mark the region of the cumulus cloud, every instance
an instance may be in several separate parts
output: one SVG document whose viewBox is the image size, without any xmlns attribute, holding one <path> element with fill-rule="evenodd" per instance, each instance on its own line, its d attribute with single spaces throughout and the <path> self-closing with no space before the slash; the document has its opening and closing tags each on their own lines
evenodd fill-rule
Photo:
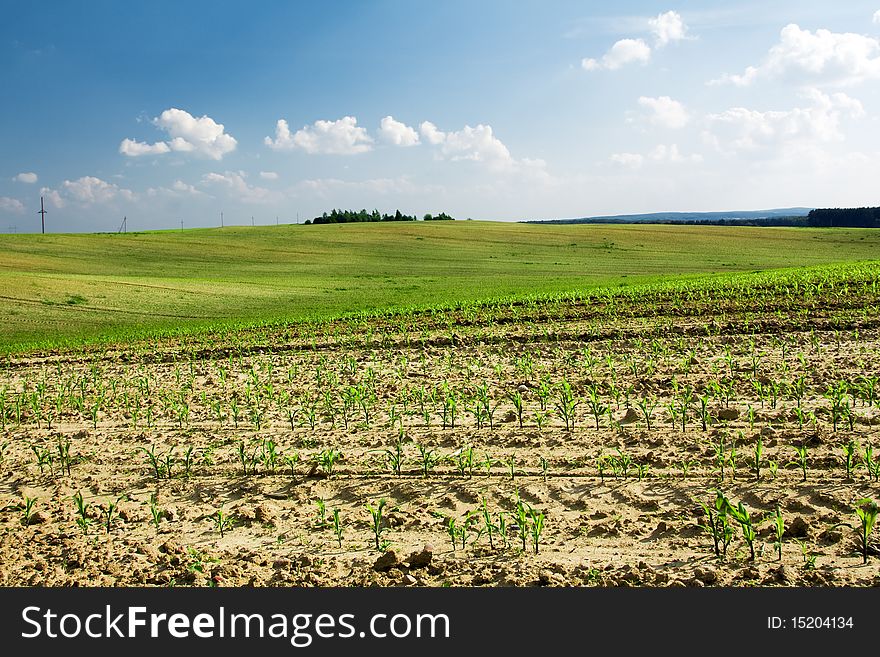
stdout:
<svg viewBox="0 0 880 657">
<path fill-rule="evenodd" d="M 5 212 L 10 212 L 20 214 L 24 212 L 24 205 L 18 199 L 2 196 L 0 196 L 0 211 Z"/>
<path fill-rule="evenodd" d="M 40 194 L 48 204 L 56 208 L 61 208 L 65 206 L 65 202 L 58 191 L 47 187 L 41 187 Z"/>
<path fill-rule="evenodd" d="M 117 200 L 131 201 L 135 199 L 135 194 L 130 190 L 122 188 L 93 176 L 85 176 L 74 181 L 66 180 L 62 183 L 61 193 L 65 197 L 83 204 L 105 203 Z"/>
<path fill-rule="evenodd" d="M 600 59 L 584 58 L 581 62 L 582 67 L 587 71 L 604 70 L 617 70 L 628 64 L 635 63 L 645 64 L 650 61 L 652 53 L 652 47 L 642 38 L 627 38 L 616 41 L 612 46 Z M 648 27 L 654 38 L 654 48 L 662 48 L 669 44 L 686 38 L 687 27 L 679 14 L 674 11 L 668 11 L 648 20 Z"/>
<path fill-rule="evenodd" d="M 202 184 L 219 187 L 226 190 L 230 195 L 243 202 L 250 203 L 264 203 L 277 200 L 277 195 L 273 195 L 268 189 L 252 185 L 246 181 L 247 174 L 241 171 L 236 172 L 228 171 L 221 174 L 212 172 L 202 176 Z"/>
<path fill-rule="evenodd" d="M 588 71 L 601 70 L 616 70 L 630 63 L 636 62 L 647 63 L 651 56 L 651 48 L 643 39 L 627 39 L 618 40 L 599 60 L 592 58 L 584 58 L 581 63 L 583 68 Z"/>
<path fill-rule="evenodd" d="M 873 14 L 872 21 L 875 24 L 880 24 L 880 9 Z"/>
<path fill-rule="evenodd" d="M 379 135 L 386 141 L 395 145 L 404 147 L 413 146 L 419 144 L 419 134 L 411 127 L 394 119 L 390 115 L 383 118 L 380 123 Z"/>
<path fill-rule="evenodd" d="M 629 168 L 636 169 L 641 167 L 644 162 L 644 156 L 640 154 L 624 152 L 625 153 L 615 153 L 610 156 L 610 160 L 614 163 Z"/>
<path fill-rule="evenodd" d="M 119 149 L 119 153 L 131 157 L 137 157 L 145 155 L 157 155 L 170 152 L 169 146 L 164 142 L 157 142 L 153 144 L 149 144 L 144 142 L 140 142 L 127 138 L 120 143 Z"/>
<path fill-rule="evenodd" d="M 184 182 L 180 180 L 177 180 L 169 187 L 148 188 L 147 195 L 152 197 L 163 196 L 174 198 L 188 197 L 207 196 L 193 185 Z"/>
<path fill-rule="evenodd" d="M 841 118 L 864 118 L 865 112 L 861 102 L 843 93 L 826 94 L 812 87 L 800 94 L 811 103 L 807 106 L 780 111 L 759 111 L 737 106 L 717 114 L 711 114 L 707 117 L 711 127 L 703 136 L 705 142 L 715 146 L 719 151 L 729 154 L 740 152 L 773 152 L 781 147 L 792 145 L 838 141 L 844 138 L 841 128 Z"/>
<path fill-rule="evenodd" d="M 266 171 L 262 171 L 258 173 L 262 179 L 269 180 L 278 180 L 278 175 L 276 172 Z"/>
<path fill-rule="evenodd" d="M 373 141 L 364 128 L 357 126 L 357 118 L 350 116 L 346 116 L 336 121 L 319 120 L 310 126 L 305 126 L 292 135 L 287 120 L 279 119 L 276 124 L 275 139 L 266 136 L 263 143 L 275 150 L 301 150 L 310 154 L 355 154 L 371 151 Z"/>
<path fill-rule="evenodd" d="M 853 33 L 835 33 L 823 28 L 813 32 L 801 28 L 796 24 L 789 24 L 781 30 L 779 42 L 771 47 L 762 64 L 747 67 L 741 74 L 726 74 L 709 82 L 710 85 L 729 84 L 737 86 L 749 86 L 761 78 L 790 80 L 796 83 L 850 85 L 880 77 L 880 41 L 874 38 Z"/>
<path fill-rule="evenodd" d="M 13 181 L 25 183 L 32 184 L 37 182 L 38 178 L 37 174 L 32 172 L 22 172 L 13 177 Z"/>
<path fill-rule="evenodd" d="M 674 11 L 668 11 L 649 20 L 649 25 L 651 30 L 655 36 L 657 47 L 662 47 L 672 42 L 678 41 L 686 38 L 687 27 L 678 13 Z"/>
<path fill-rule="evenodd" d="M 432 145 L 442 144 L 445 139 L 445 133 L 439 130 L 436 125 L 428 121 L 423 121 L 419 127 L 420 132 L 425 141 Z"/>
<path fill-rule="evenodd" d="M 702 161 L 702 155 L 698 154 L 684 155 L 676 144 L 660 144 L 645 154 L 624 152 L 611 154 L 610 158 L 611 162 L 630 169 L 638 169 L 649 162 L 672 164 L 689 163 L 698 163 Z"/>
<path fill-rule="evenodd" d="M 237 142 L 233 137 L 225 132 L 225 127 L 206 115 L 197 118 L 182 109 L 168 108 L 150 122 L 165 133 L 171 138 L 151 144 L 127 138 L 120 143 L 119 152 L 129 157 L 136 157 L 148 155 L 160 155 L 172 152 L 192 153 L 219 161 L 224 155 L 235 150 Z"/>
<path fill-rule="evenodd" d="M 682 103 L 672 99 L 668 96 L 662 96 L 657 98 L 641 96 L 638 100 L 638 104 L 648 111 L 647 121 L 653 125 L 673 129 L 679 129 L 685 126 L 690 121 L 690 116 Z"/>
</svg>

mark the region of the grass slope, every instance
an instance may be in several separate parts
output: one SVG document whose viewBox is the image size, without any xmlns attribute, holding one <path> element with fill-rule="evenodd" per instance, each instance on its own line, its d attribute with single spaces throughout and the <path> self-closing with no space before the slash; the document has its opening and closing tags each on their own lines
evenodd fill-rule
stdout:
<svg viewBox="0 0 880 657">
<path fill-rule="evenodd" d="M 857 229 L 809 229 L 644 225 L 544 225 L 480 222 L 420 223 L 354 224 L 319 226 L 296 225 L 112 234 L 2 235 L 0 244 L 0 349 L 9 352 L 40 344 L 107 338 L 170 328 L 334 316 L 343 313 L 473 301 L 513 295 L 556 292 L 659 280 L 686 275 L 756 270 L 873 259 L 880 250 L 880 231 Z"/>
</svg>

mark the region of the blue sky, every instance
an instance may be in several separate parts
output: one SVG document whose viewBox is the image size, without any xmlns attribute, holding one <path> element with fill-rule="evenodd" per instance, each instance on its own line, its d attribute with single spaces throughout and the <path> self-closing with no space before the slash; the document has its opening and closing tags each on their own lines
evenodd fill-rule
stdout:
<svg viewBox="0 0 880 657">
<path fill-rule="evenodd" d="M 333 207 L 449 213 L 462 218 L 509 220 L 639 212 L 747 209 L 792 206 L 879 205 L 874 174 L 880 161 L 880 0 L 869 2 L 465 2 L 215 2 L 6 2 L 0 36 L 0 232 L 39 230 L 39 196 L 46 198 L 50 231 L 115 230 L 127 215 L 130 229 L 216 225 L 221 211 L 228 225 L 303 220 Z"/>
</svg>

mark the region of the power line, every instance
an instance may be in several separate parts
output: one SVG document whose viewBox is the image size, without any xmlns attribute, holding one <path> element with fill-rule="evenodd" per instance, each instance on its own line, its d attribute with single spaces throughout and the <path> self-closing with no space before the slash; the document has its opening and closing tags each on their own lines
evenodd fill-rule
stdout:
<svg viewBox="0 0 880 657">
<path fill-rule="evenodd" d="M 42 234 L 45 234 L 45 215 L 48 212 L 44 209 L 43 196 L 41 196 L 41 210 L 37 213 L 41 215 L 41 224 Z"/>
</svg>

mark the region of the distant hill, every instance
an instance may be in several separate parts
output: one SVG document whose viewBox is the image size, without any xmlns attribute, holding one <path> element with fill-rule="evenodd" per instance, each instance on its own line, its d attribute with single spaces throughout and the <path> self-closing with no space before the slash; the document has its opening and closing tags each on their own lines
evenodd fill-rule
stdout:
<svg viewBox="0 0 880 657">
<path fill-rule="evenodd" d="M 624 215 L 611 215 L 549 220 L 530 220 L 522 223 L 577 224 L 584 223 L 724 223 L 749 222 L 759 220 L 781 220 L 785 223 L 796 223 L 787 221 L 796 218 L 805 220 L 812 208 L 802 207 L 793 207 L 762 210 L 729 211 L 717 212 L 664 212 Z"/>
</svg>

